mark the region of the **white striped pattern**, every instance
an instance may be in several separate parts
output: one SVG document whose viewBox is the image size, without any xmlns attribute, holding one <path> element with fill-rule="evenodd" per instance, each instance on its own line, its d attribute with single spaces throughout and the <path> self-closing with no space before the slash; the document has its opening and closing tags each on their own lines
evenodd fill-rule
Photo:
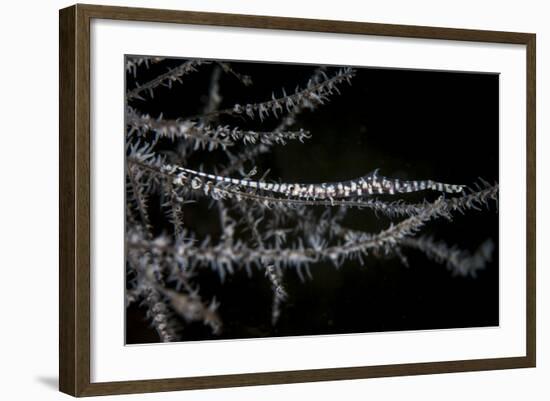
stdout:
<svg viewBox="0 0 550 401">
<path fill-rule="evenodd" d="M 360 178 L 343 182 L 312 184 L 286 183 L 274 183 L 244 179 L 239 179 L 215 175 L 180 167 L 173 167 L 180 178 L 192 178 L 192 184 L 194 188 L 199 187 L 204 184 L 196 179 L 203 178 L 205 182 L 222 183 L 285 195 L 285 196 L 309 199 L 334 199 L 352 197 L 359 197 L 363 195 L 407 193 L 428 190 L 450 193 L 461 193 L 465 186 L 448 184 L 429 180 L 420 180 L 406 181 L 379 176 L 376 171 Z"/>
</svg>

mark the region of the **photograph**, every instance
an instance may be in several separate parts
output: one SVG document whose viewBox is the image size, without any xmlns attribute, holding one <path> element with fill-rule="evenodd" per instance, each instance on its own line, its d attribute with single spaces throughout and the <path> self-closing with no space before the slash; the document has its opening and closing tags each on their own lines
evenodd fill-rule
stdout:
<svg viewBox="0 0 550 401">
<path fill-rule="evenodd" d="M 386 68 L 373 65 L 318 65 L 272 61 L 201 59 L 127 53 L 120 68 L 125 77 L 124 112 L 125 122 L 125 259 L 124 273 L 125 345 L 171 342 L 233 340 L 296 336 L 343 335 L 404 331 L 499 327 L 499 73 Z"/>
</svg>

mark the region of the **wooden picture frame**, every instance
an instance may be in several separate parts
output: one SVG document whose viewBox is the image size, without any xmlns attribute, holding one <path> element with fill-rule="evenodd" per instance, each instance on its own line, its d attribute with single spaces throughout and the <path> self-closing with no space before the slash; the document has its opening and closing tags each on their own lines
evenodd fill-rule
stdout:
<svg viewBox="0 0 550 401">
<path fill-rule="evenodd" d="M 535 275 L 536 217 L 535 158 L 535 48 L 536 34 L 336 21 L 179 11 L 87 5 L 78 4 L 61 10 L 59 16 L 60 38 L 60 167 L 60 268 L 59 387 L 62 392 L 75 396 L 86 396 L 242 386 L 411 375 L 534 367 L 536 359 Z M 90 207 L 90 23 L 91 19 L 100 19 L 157 22 L 179 24 L 318 32 L 428 39 L 516 44 L 526 46 L 526 99 L 527 191 L 525 195 L 527 207 L 526 248 L 526 356 L 357 367 L 348 367 L 208 376 L 108 382 L 91 382 L 90 283 Z"/>
</svg>

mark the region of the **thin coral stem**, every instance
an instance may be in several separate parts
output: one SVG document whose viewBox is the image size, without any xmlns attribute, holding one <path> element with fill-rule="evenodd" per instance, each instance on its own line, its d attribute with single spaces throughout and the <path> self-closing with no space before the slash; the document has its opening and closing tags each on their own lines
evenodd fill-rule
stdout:
<svg viewBox="0 0 550 401">
<path fill-rule="evenodd" d="M 339 70 L 331 77 L 323 81 L 316 83 L 310 82 L 303 90 L 297 89 L 294 94 L 287 95 L 283 88 L 283 96 L 277 97 L 273 94 L 271 100 L 264 101 L 256 103 L 249 103 L 244 105 L 236 104 L 231 107 L 210 113 L 188 117 L 187 120 L 203 119 L 207 119 L 224 115 L 245 115 L 251 118 L 259 118 L 261 120 L 270 115 L 277 117 L 285 111 L 290 112 L 298 108 L 309 108 L 313 109 L 316 105 L 325 103 L 328 99 L 328 96 L 335 92 L 339 93 L 337 85 L 343 82 L 347 82 L 351 84 L 351 79 L 355 73 L 353 69 L 347 67 Z"/>
<path fill-rule="evenodd" d="M 169 87 L 171 87 L 174 82 L 181 82 L 181 77 L 190 73 L 197 71 L 197 67 L 203 64 L 207 64 L 209 63 L 199 60 L 191 60 L 182 63 L 176 67 L 171 69 L 148 82 L 142 85 L 139 85 L 135 88 L 127 92 L 126 97 L 127 100 L 139 99 L 144 100 L 142 96 L 144 92 L 148 93 L 153 98 L 153 90 L 159 86 L 163 85 Z"/>
<path fill-rule="evenodd" d="M 317 246 L 305 248 L 299 244 L 282 249 L 263 246 L 255 248 L 251 248 L 241 242 L 236 242 L 233 247 L 227 247 L 223 242 L 213 246 L 191 246 L 186 242 L 179 242 L 173 245 L 167 238 L 151 242 L 144 240 L 134 234 L 127 239 L 127 247 L 154 250 L 155 253 L 169 253 L 181 258 L 185 258 L 199 265 L 211 265 L 215 267 L 220 264 L 241 265 L 260 262 L 279 265 L 296 266 L 306 263 L 317 262 L 321 260 L 329 260 L 336 262 L 349 258 L 357 258 L 368 253 L 372 250 L 394 246 L 405 238 L 414 234 L 425 224 L 432 219 L 440 217 L 448 217 L 448 212 L 441 197 L 428 208 L 418 215 L 412 216 L 376 234 L 367 234 L 330 246 Z"/>
<path fill-rule="evenodd" d="M 132 110 L 128 110 L 126 122 L 130 129 L 130 134 L 136 131 L 145 136 L 149 131 L 153 133 L 158 137 L 168 138 L 174 140 L 178 138 L 182 138 L 204 143 L 214 144 L 223 148 L 234 145 L 235 141 L 241 141 L 245 144 L 253 144 L 257 143 L 266 144 L 278 144 L 285 145 L 287 141 L 294 140 L 298 140 L 302 142 L 306 139 L 311 138 L 309 132 L 302 129 L 294 131 L 263 131 L 243 130 L 236 127 L 224 126 L 219 125 L 214 127 L 186 120 L 168 120 L 161 117 L 155 119 L 146 114 L 141 115 Z"/>
</svg>

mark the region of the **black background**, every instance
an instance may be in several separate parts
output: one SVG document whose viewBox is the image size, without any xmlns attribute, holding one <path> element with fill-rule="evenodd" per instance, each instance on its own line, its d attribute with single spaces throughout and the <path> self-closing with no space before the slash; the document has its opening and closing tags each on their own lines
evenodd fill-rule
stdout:
<svg viewBox="0 0 550 401">
<path fill-rule="evenodd" d="M 492 183 L 498 181 L 499 77 L 492 74 L 385 69 L 360 67 L 350 87 L 347 83 L 339 85 L 342 94 L 331 97 L 330 102 L 314 111 L 301 114 L 296 125 L 312 132 L 312 138 L 303 143 L 296 142 L 274 147 L 272 152 L 261 157 L 256 165 L 261 173 L 270 167 L 270 178 L 288 182 L 315 182 L 345 180 L 363 175 L 377 168 L 384 176 L 407 179 L 431 179 L 454 184 L 474 184 L 480 177 Z M 255 270 L 251 278 L 241 269 L 221 283 L 217 274 L 207 269 L 202 270 L 198 278 L 203 299 L 210 300 L 214 294 L 221 303 L 219 311 L 224 323 L 222 336 L 214 336 L 199 323 L 184 326 L 183 340 L 285 336 L 492 326 L 499 324 L 498 209 L 493 205 L 489 210 L 469 211 L 464 215 L 457 214 L 451 222 L 443 220 L 429 223 L 421 232 L 473 252 L 486 238 L 492 238 L 497 245 L 492 263 L 475 278 L 454 277 L 445 266 L 429 260 L 416 250 L 404 249 L 411 265 L 407 268 L 396 258 L 368 257 L 364 266 L 349 262 L 337 270 L 332 265 L 322 263 L 312 266 L 313 279 L 302 282 L 291 268 L 285 275 L 284 284 L 289 296 L 277 326 L 271 326 L 272 291 L 262 271 Z M 289 94 L 298 86 L 303 87 L 317 66 L 230 62 L 234 70 L 252 77 L 254 84 L 247 88 L 229 74 L 223 75 L 220 83 L 223 100 L 221 108 L 270 99 L 273 91 L 280 97 L 283 86 Z M 196 114 L 203 108 L 213 65 L 204 65 L 197 72 L 183 77 L 183 82 L 172 89 L 158 88 L 153 99 L 131 101 L 131 106 L 157 117 L 161 111 L 165 118 L 178 118 Z M 127 343 L 157 342 L 158 338 L 147 322 L 144 309 L 134 305 L 127 310 Z M 390 224 L 390 220 L 366 210 L 350 210 L 344 222 L 348 227 L 376 233 Z M 204 217 L 216 213 L 205 204 L 185 209 L 186 223 L 201 235 L 216 235 L 217 220 Z M 138 76 L 141 84 L 182 61 L 172 60 L 148 68 L 140 67 Z M 219 122 L 246 128 L 268 130 L 276 126 L 278 122 L 269 120 L 261 124 L 244 119 L 226 118 Z M 207 160 L 218 165 L 225 160 L 218 154 L 207 155 L 203 152 L 191 158 L 187 166 L 196 169 Z M 435 198 L 439 194 L 424 193 L 399 198 L 414 201 Z M 128 89 L 135 85 L 134 79 L 127 73 Z M 329 76 L 336 70 L 333 66 L 326 71 Z M 170 230 L 161 223 L 158 231 Z"/>
</svg>

